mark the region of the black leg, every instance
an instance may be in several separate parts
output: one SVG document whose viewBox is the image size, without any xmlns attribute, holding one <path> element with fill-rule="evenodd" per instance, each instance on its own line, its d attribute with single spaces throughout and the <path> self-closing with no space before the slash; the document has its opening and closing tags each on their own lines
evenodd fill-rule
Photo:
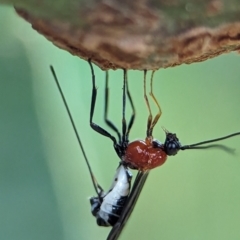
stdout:
<svg viewBox="0 0 240 240">
<path fill-rule="evenodd" d="M 126 132 L 127 128 L 125 115 L 126 103 L 126 72 L 127 72 L 125 68 L 123 71 L 124 74 L 123 79 L 123 92 L 122 99 L 123 103 L 122 114 L 122 143 L 125 143 L 126 141 Z"/>
<path fill-rule="evenodd" d="M 68 115 L 73 128 L 75 134 L 80 148 L 83 154 L 83 156 L 87 165 L 89 172 L 91 176 L 92 182 L 95 190 L 98 196 L 99 201 L 101 202 L 102 200 L 101 194 L 103 191 L 102 187 L 99 185 L 94 175 L 89 162 L 86 154 L 84 149 L 79 135 L 75 124 L 71 113 L 64 95 L 62 90 L 55 72 L 53 66 L 50 66 L 51 71 L 53 75 L 54 79 L 58 89 L 63 102 Z"/>
<path fill-rule="evenodd" d="M 108 71 L 106 71 L 105 86 L 105 102 L 104 117 L 105 123 L 117 134 L 119 143 L 120 143 L 121 139 L 121 135 L 116 126 L 107 118 L 108 114 L 108 109 L 109 95 L 109 91 L 108 82 L 109 78 Z"/>
<path fill-rule="evenodd" d="M 134 105 L 132 99 L 129 89 L 128 84 L 128 79 L 126 74 L 126 86 L 127 94 L 132 110 L 132 114 L 129 122 L 128 125 L 126 136 L 126 140 L 128 143 L 129 139 L 128 141 L 130 131 L 134 122 L 136 114 Z"/>
<path fill-rule="evenodd" d="M 92 129 L 100 134 L 109 138 L 113 141 L 114 147 L 116 150 L 117 146 L 117 142 L 114 136 L 113 136 L 108 132 L 104 129 L 96 124 L 92 122 L 95 106 L 97 94 L 97 89 L 95 83 L 95 77 L 93 67 L 91 61 L 91 59 L 89 59 L 88 62 L 89 63 L 92 75 L 92 96 L 91 101 L 90 118 L 90 125 Z"/>
</svg>

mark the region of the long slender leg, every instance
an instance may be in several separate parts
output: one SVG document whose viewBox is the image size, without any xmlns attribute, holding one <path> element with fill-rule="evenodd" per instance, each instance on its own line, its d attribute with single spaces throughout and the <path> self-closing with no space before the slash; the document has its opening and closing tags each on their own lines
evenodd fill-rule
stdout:
<svg viewBox="0 0 240 240">
<path fill-rule="evenodd" d="M 86 154 L 84 149 L 79 135 L 75 124 L 71 113 L 69 108 L 62 90 L 60 85 L 53 67 L 51 65 L 50 68 L 59 91 L 64 104 L 65 108 L 67 112 L 75 134 L 80 148 L 82 152 L 86 163 L 89 171 L 94 188 L 98 196 L 100 202 L 102 198 L 101 195 L 101 194 L 103 191 L 102 187 L 98 184 L 96 179 L 94 175 L 89 162 Z"/>
<path fill-rule="evenodd" d="M 160 117 L 162 113 L 161 108 L 156 98 L 153 93 L 153 79 L 155 71 L 152 71 L 151 80 L 151 84 L 150 82 L 151 88 L 151 90 L 150 95 L 157 106 L 158 108 L 158 112 L 156 116 L 154 118 L 154 120 L 153 120 L 149 131 L 152 136 L 153 127 L 154 128 Z"/>
<path fill-rule="evenodd" d="M 132 99 L 129 89 L 128 84 L 128 79 L 126 74 L 126 86 L 127 94 L 132 110 L 132 114 L 130 120 L 128 124 L 126 136 L 126 140 L 128 143 L 129 134 L 135 119 L 136 114 L 134 105 Z"/>
<path fill-rule="evenodd" d="M 109 94 L 109 89 L 108 84 L 109 76 L 108 71 L 106 71 L 105 84 L 105 101 L 104 118 L 105 122 L 115 133 L 116 131 L 116 133 L 118 137 L 118 140 L 120 143 L 121 139 L 121 135 L 116 126 L 109 120 L 107 116 L 108 116 L 108 110 Z"/>
<path fill-rule="evenodd" d="M 151 133 L 152 116 L 152 114 L 149 103 L 146 92 L 146 78 L 147 70 L 144 70 L 144 96 L 145 100 L 149 113 L 147 124 L 147 137 L 151 137 L 152 136 Z"/>
<path fill-rule="evenodd" d="M 122 133 L 123 131 L 123 137 L 125 131 L 125 137 L 122 138 L 122 141 L 127 142 L 128 142 L 128 139 L 129 133 L 131 129 L 135 119 L 135 109 L 130 92 L 129 92 L 127 75 L 127 71 L 125 69 L 124 71 L 124 75 L 123 94 L 123 118 L 122 125 L 123 123 L 123 128 Z M 106 72 L 106 76 L 105 95 L 105 110 L 104 119 L 106 123 L 111 129 L 117 133 L 119 139 L 119 143 L 121 140 L 121 135 L 117 128 L 111 121 L 107 119 L 108 111 L 108 102 L 109 92 L 108 81 L 109 79 L 108 72 Z M 125 115 L 126 101 L 126 93 L 128 98 L 132 109 L 132 114 L 127 127 L 126 125 Z M 124 90 L 125 88 L 125 92 Z"/>
<path fill-rule="evenodd" d="M 92 122 L 95 106 L 97 94 L 97 89 L 95 83 L 95 76 L 93 68 L 91 61 L 91 59 L 89 59 L 88 62 L 89 63 L 92 75 L 92 96 L 91 101 L 90 118 L 90 125 L 92 129 L 100 134 L 109 138 L 113 141 L 114 147 L 116 150 L 117 148 L 117 142 L 114 136 L 113 136 L 108 132 L 104 129 L 98 125 Z"/>
<path fill-rule="evenodd" d="M 125 115 L 126 103 L 126 72 L 127 72 L 125 68 L 123 71 L 124 76 L 123 77 L 123 92 L 122 99 L 123 103 L 122 114 L 122 143 L 125 143 L 126 141 L 126 133 L 127 127 Z"/>
</svg>

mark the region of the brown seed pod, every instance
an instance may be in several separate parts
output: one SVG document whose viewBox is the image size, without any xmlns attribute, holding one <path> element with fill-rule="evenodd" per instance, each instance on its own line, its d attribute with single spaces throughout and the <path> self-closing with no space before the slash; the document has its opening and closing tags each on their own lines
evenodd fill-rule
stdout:
<svg viewBox="0 0 240 240">
<path fill-rule="evenodd" d="M 78 0 L 50 1 L 39 1 L 37 8 L 35 1 L 30 0 L 26 1 L 21 0 L 15 5 L 17 13 L 31 23 L 33 28 L 42 34 L 57 46 L 84 59 L 91 58 L 93 62 L 103 69 L 116 69 L 120 68 L 131 69 L 158 69 L 182 64 L 203 61 L 227 52 L 239 50 L 240 46 L 240 2 L 236 0 L 189 1 L 185 0 L 180 1 L 176 0 L 166 1 L 160 0 L 116 1 Z"/>
</svg>

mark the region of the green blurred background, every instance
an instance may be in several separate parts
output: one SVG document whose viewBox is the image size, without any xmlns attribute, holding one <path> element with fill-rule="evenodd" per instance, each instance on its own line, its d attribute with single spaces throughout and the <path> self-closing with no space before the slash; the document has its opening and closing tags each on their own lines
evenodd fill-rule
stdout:
<svg viewBox="0 0 240 240">
<path fill-rule="evenodd" d="M 104 188 L 108 188 L 119 160 L 114 152 L 111 141 L 93 132 L 89 126 L 89 115 L 91 87 L 91 78 L 88 63 L 57 48 L 32 29 L 30 25 L 16 15 L 12 8 L 0 6 L 0 148 L 0 240 L 105 240 L 110 229 L 98 227 L 90 212 L 89 197 L 94 194 L 88 171 L 49 69 L 50 63 L 54 66 L 68 101 L 88 156 L 98 180 Z M 186 151 L 168 159 L 166 165 L 152 171 L 131 218 L 120 239 L 185 240 L 240 239 L 240 136 L 221 142 L 233 150 L 231 153 L 219 149 Z M 154 136 L 163 141 L 164 135 L 161 126 L 176 133 L 184 145 L 229 134 L 240 130 L 240 58 L 235 52 L 201 63 L 160 70 L 156 73 L 154 85 L 155 93 L 161 104 L 163 112 L 159 125 L 155 129 Z M 137 112 L 137 119 L 129 139 L 144 138 L 146 127 L 147 113 L 143 97 L 142 79 L 143 73 L 139 71 L 129 71 L 129 82 Z M 110 117 L 117 126 L 121 127 L 121 105 L 122 71 L 110 71 Z M 103 126 L 103 106 L 104 72 L 95 66 L 98 90 L 98 97 L 94 121 Z"/>
</svg>

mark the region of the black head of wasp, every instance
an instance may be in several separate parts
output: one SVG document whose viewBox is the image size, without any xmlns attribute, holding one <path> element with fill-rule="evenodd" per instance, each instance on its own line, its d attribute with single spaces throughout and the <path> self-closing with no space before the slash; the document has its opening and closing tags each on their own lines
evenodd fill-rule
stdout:
<svg viewBox="0 0 240 240">
<path fill-rule="evenodd" d="M 135 108 L 128 87 L 127 72 L 124 68 L 123 73 L 122 114 L 122 126 L 121 133 L 113 123 L 108 118 L 108 72 L 106 72 L 106 76 L 104 118 L 105 122 L 113 131 L 117 136 L 118 140 L 106 130 L 93 122 L 93 118 L 97 94 L 97 89 L 95 83 L 95 73 L 90 59 L 89 61 L 92 77 L 92 92 L 90 114 L 90 125 L 92 129 L 102 135 L 111 139 L 115 150 L 120 159 L 120 163 L 117 169 L 110 189 L 106 193 L 98 183 L 95 178 L 86 155 L 66 101 L 52 66 L 50 67 L 67 111 L 83 155 L 88 167 L 97 196 L 90 199 L 92 213 L 96 218 L 98 225 L 103 226 L 113 226 L 113 227 L 107 239 L 112 240 L 118 238 L 124 226 L 131 214 L 147 178 L 150 170 L 163 164 L 166 160 L 168 156 L 176 155 L 179 150 L 194 149 L 208 148 L 213 146 L 207 144 L 223 140 L 240 134 L 240 131 L 223 137 L 200 142 L 188 145 L 181 145 L 176 135 L 165 130 L 166 136 L 164 144 L 152 137 L 152 132 L 160 117 L 162 112 L 159 104 L 153 93 L 153 82 L 154 70 L 151 76 L 151 88 L 150 95 L 159 110 L 157 114 L 153 119 L 150 106 L 146 92 L 146 78 L 147 70 L 144 71 L 144 97 L 149 113 L 147 124 L 146 138 L 143 140 L 137 140 L 129 143 L 129 134 L 134 122 L 135 116 Z M 127 98 L 133 111 L 128 124 L 126 122 L 125 113 L 126 103 Z M 130 191 L 132 175 L 129 168 L 139 170 L 132 188 Z"/>
</svg>

